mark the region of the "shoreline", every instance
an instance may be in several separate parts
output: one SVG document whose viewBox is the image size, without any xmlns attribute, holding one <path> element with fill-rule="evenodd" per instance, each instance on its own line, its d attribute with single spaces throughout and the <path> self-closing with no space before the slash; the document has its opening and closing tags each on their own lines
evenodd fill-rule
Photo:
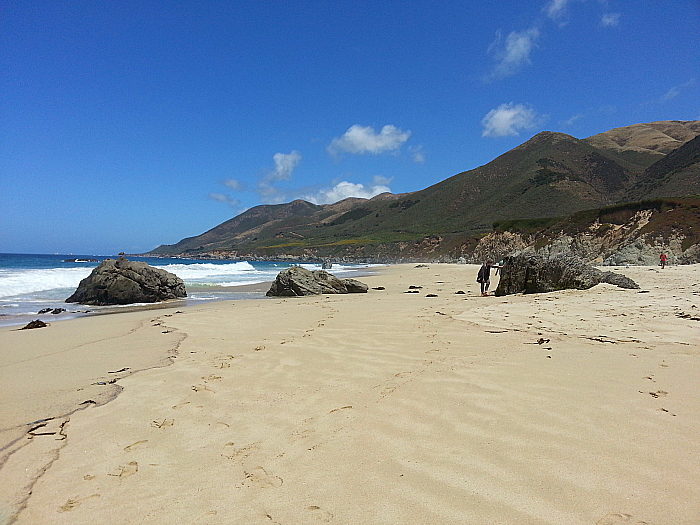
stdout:
<svg viewBox="0 0 700 525">
<path fill-rule="evenodd" d="M 190 297 L 155 303 L 147 303 L 131 305 L 92 306 L 86 305 L 75 305 L 82 310 L 69 311 L 54 315 L 50 313 L 46 314 L 31 313 L 16 315 L 0 315 L 0 328 L 7 327 L 14 327 L 19 328 L 34 320 L 39 319 L 49 324 L 53 322 L 70 320 L 97 315 L 115 314 L 143 310 L 154 310 L 175 307 L 186 307 L 222 301 L 258 299 L 263 298 L 273 283 L 272 279 L 255 283 L 230 286 L 212 285 L 187 287 L 188 294 L 222 294 L 218 298 L 198 298 Z M 376 270 L 383 268 L 382 266 L 367 268 L 361 268 L 352 271 L 351 276 L 362 277 L 370 275 Z M 52 302 L 50 308 L 70 306 L 70 303 L 60 302 Z"/>
<path fill-rule="evenodd" d="M 2 421 L 21 421 L 21 427 L 3 424 L 3 433 L 25 431 L 0 459 L 0 524 L 8 523 L 10 508 L 24 508 L 15 523 L 171 523 L 175 521 L 253 523 L 313 521 L 321 518 L 340 523 L 590 523 L 625 515 L 650 523 L 691 523 L 692 505 L 700 504 L 699 456 L 700 403 L 691 391 L 699 376 L 698 323 L 683 315 L 696 313 L 700 268 L 688 267 L 619 269 L 639 283 L 645 293 L 600 285 L 590 290 L 481 299 L 475 279 L 478 265 L 440 264 L 419 268 L 412 264 L 375 268 L 363 279 L 370 287 L 369 294 L 213 302 L 190 306 L 126 312 L 119 316 L 88 316 L 36 330 L 0 329 L 6 351 L 1 354 Z M 44 419 L 62 395 L 75 411 L 27 433 L 29 422 Z M 184 477 L 199 496 L 178 494 L 170 480 Z M 383 502 L 382 506 L 352 504 L 367 499 Z M 409 286 L 422 286 L 416 294 L 407 294 Z"/>
</svg>

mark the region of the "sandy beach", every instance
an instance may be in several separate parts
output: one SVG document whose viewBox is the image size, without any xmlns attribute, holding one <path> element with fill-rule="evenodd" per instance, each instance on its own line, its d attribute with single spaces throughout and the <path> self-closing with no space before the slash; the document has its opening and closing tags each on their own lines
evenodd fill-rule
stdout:
<svg viewBox="0 0 700 525">
<path fill-rule="evenodd" d="M 642 290 L 625 290 L 603 284 L 586 291 L 479 298 L 476 265 L 392 265 L 360 279 L 371 287 L 367 294 L 245 300 L 89 317 L 56 322 L 41 330 L 0 329 L 0 524 L 367 524 L 425 524 L 698 525 L 700 514 L 700 266 L 616 268 L 639 284 Z"/>
</svg>

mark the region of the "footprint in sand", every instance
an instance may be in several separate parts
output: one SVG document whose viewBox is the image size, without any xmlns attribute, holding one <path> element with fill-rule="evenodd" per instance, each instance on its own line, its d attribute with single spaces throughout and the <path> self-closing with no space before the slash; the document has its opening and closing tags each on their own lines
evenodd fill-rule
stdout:
<svg viewBox="0 0 700 525">
<path fill-rule="evenodd" d="M 312 520 L 319 522 L 328 523 L 333 519 L 334 515 L 331 513 L 320 507 L 315 505 L 307 506 L 307 510 L 311 512 Z"/>
<path fill-rule="evenodd" d="M 84 498 L 72 498 L 67 500 L 65 504 L 59 507 L 58 512 L 63 513 L 61 512 L 66 512 L 71 511 L 75 508 L 79 506 L 82 502 L 93 498 L 100 497 L 100 494 L 93 494 Z"/>
<path fill-rule="evenodd" d="M 110 473 L 109 471 L 107 475 L 115 477 L 122 478 L 128 477 L 137 473 L 138 471 L 138 462 L 133 461 L 125 465 L 120 465 Z"/>
<path fill-rule="evenodd" d="M 380 394 L 381 397 L 385 397 L 395 391 L 397 387 L 395 386 L 388 386 L 381 391 Z"/>
<path fill-rule="evenodd" d="M 228 450 L 222 455 L 227 459 L 235 461 L 239 461 L 248 457 L 255 451 L 260 448 L 260 442 L 252 443 L 248 445 L 241 447 L 236 447 L 234 442 L 230 442 L 223 446 Z"/>
<path fill-rule="evenodd" d="M 130 445 L 125 447 L 123 450 L 126 452 L 130 452 L 134 450 L 140 446 L 148 442 L 148 440 L 140 440 Z"/>
<path fill-rule="evenodd" d="M 352 405 L 348 405 L 339 408 L 333 409 L 328 414 L 348 409 L 353 409 L 353 407 Z"/>
<path fill-rule="evenodd" d="M 268 472 L 262 467 L 258 466 L 250 471 L 244 471 L 245 479 L 242 485 L 262 489 L 267 488 L 278 487 L 283 484 L 283 479 Z"/>
<path fill-rule="evenodd" d="M 599 519 L 596 523 L 596 525 L 617 525 L 621 524 L 638 525 L 652 525 L 647 522 L 636 520 L 634 517 L 628 514 L 617 513 L 613 513 L 605 516 Z"/>
</svg>

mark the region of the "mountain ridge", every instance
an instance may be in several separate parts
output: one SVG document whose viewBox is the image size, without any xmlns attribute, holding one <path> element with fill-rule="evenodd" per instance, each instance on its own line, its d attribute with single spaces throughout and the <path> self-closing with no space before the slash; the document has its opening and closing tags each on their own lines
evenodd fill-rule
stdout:
<svg viewBox="0 0 700 525">
<path fill-rule="evenodd" d="M 483 166 L 456 174 L 426 188 L 405 194 L 382 194 L 371 199 L 351 198 L 332 204 L 318 205 L 299 200 L 284 204 L 256 206 L 200 235 L 186 238 L 173 245 L 163 245 L 152 251 L 150 255 L 166 255 L 238 258 L 307 258 L 342 257 L 359 259 L 400 256 L 417 259 L 458 253 L 457 246 L 475 246 L 479 238 L 491 231 L 495 221 L 534 220 L 568 216 L 584 210 L 601 208 L 647 198 L 678 197 L 700 193 L 700 121 L 660 121 L 618 128 L 584 139 L 558 132 L 544 131 Z"/>
</svg>

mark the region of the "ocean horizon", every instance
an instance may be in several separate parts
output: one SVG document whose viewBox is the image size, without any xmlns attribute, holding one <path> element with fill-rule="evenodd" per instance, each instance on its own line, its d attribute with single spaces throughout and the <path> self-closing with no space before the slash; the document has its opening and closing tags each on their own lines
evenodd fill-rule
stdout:
<svg viewBox="0 0 700 525">
<path fill-rule="evenodd" d="M 124 306 L 94 307 L 64 302 L 75 290 L 81 280 L 89 275 L 102 260 L 118 257 L 113 255 L 69 254 L 28 254 L 0 253 L 0 326 L 24 324 L 29 320 L 39 318 L 45 321 L 52 321 L 71 318 L 90 313 L 102 313 L 106 311 L 117 311 Z M 299 265 L 312 270 L 321 269 L 321 264 L 283 262 L 215 260 L 128 256 L 129 260 L 145 262 L 150 265 L 173 273 L 184 281 L 188 296 L 183 302 L 188 305 L 212 301 L 264 298 L 264 292 L 242 291 L 237 287 L 273 281 L 280 271 L 294 265 Z M 376 265 L 364 264 L 333 264 L 332 274 L 346 277 Z M 58 314 L 38 312 L 45 310 L 66 309 Z"/>
</svg>

